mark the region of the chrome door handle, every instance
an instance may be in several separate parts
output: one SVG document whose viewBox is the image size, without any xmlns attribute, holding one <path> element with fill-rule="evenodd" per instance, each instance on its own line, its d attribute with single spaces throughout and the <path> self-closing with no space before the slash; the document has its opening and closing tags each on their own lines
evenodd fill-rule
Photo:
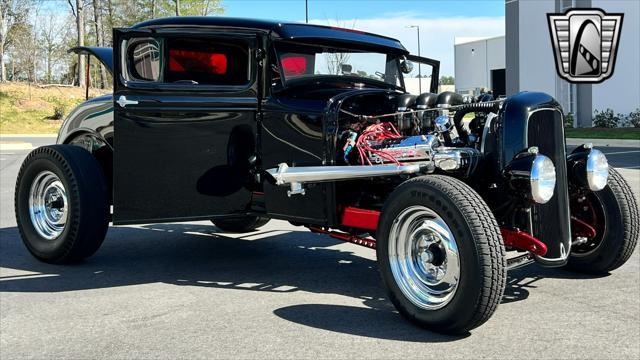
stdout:
<svg viewBox="0 0 640 360">
<path fill-rule="evenodd" d="M 127 105 L 134 105 L 138 104 L 138 101 L 134 100 L 127 100 L 126 96 L 122 95 L 121 95 L 116 102 L 122 107 L 124 108 Z"/>
</svg>

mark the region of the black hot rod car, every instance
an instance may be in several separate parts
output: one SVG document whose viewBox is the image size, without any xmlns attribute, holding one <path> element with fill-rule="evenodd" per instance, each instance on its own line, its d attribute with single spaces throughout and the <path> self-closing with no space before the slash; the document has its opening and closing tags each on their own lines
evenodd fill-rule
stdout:
<svg viewBox="0 0 640 360">
<path fill-rule="evenodd" d="M 634 250 L 639 234 L 639 211 L 630 188 L 599 151 L 586 143 L 566 155 L 562 109 L 553 98 L 543 93 L 525 92 L 499 100 L 466 101 L 458 93 L 437 93 L 439 61 L 412 56 L 397 40 L 364 32 L 330 27 L 213 17 L 179 17 L 154 20 L 114 31 L 114 49 L 81 47 L 71 51 L 96 55 L 113 74 L 114 93 L 86 101 L 75 109 L 64 122 L 55 145 L 37 148 L 28 155 L 20 170 L 16 187 L 15 208 L 19 230 L 28 250 L 39 260 L 54 263 L 76 261 L 92 255 L 101 245 L 109 225 L 210 219 L 222 231 L 247 232 L 262 226 L 270 219 L 281 219 L 336 238 L 376 249 L 382 280 L 397 311 L 415 323 L 441 332 L 460 333 L 480 325 L 492 315 L 504 293 L 507 269 L 534 262 L 547 266 L 566 266 L 582 272 L 606 273 L 624 264 Z M 414 62 L 432 68 L 430 93 L 407 94 L 402 74 L 410 72 Z"/>
</svg>

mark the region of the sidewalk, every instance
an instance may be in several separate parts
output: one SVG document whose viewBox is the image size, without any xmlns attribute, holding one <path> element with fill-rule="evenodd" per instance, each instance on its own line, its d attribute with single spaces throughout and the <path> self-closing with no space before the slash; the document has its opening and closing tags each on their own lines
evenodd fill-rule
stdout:
<svg viewBox="0 0 640 360">
<path fill-rule="evenodd" d="M 50 133 L 52 134 L 0 134 L 0 138 L 30 138 L 28 137 L 35 138 L 57 138 L 58 134 L 54 133 Z"/>
<path fill-rule="evenodd" d="M 31 150 L 36 147 L 44 145 L 48 143 L 55 143 L 55 139 L 57 138 L 57 134 L 0 134 L 0 151 L 8 151 Z"/>
<path fill-rule="evenodd" d="M 581 145 L 587 143 L 591 143 L 597 147 L 627 147 L 640 148 L 640 140 L 618 139 L 593 139 L 571 138 L 566 138 L 566 144 L 570 146 L 576 146 Z"/>
<path fill-rule="evenodd" d="M 8 141 L 0 140 L 0 151 L 26 150 L 29 150 L 33 149 L 33 145 L 31 143 L 22 141 Z"/>
</svg>

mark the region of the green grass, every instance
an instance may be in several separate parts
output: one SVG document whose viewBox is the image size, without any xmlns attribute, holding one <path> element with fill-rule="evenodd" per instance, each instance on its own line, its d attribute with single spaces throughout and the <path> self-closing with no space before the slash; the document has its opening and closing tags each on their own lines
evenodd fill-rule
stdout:
<svg viewBox="0 0 640 360">
<path fill-rule="evenodd" d="M 50 133 L 57 133 L 64 117 L 80 103 L 84 100 L 84 89 L 73 87 L 49 87 L 43 88 L 23 83 L 6 82 L 8 83 L 0 83 L 0 134 L 10 134 L 23 133 L 27 134 Z M 62 119 L 54 119 L 54 113 L 57 107 L 62 114 Z M 90 89 L 90 96 L 95 96 L 106 91 Z"/>
<path fill-rule="evenodd" d="M 640 140 L 640 128 L 570 128 L 565 129 L 565 134 L 567 138 L 577 138 L 600 139 L 625 139 Z"/>
</svg>

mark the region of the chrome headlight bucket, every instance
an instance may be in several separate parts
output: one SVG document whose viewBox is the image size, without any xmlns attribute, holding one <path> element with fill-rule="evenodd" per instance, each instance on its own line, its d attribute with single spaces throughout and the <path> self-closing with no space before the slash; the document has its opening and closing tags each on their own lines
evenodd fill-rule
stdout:
<svg viewBox="0 0 640 360">
<path fill-rule="evenodd" d="M 586 177 L 589 188 L 593 191 L 598 191 L 603 189 L 607 185 L 609 172 L 609 166 L 605 155 L 600 151 L 592 148 L 586 160 Z"/>
<path fill-rule="evenodd" d="M 530 177 L 531 195 L 533 200 L 537 203 L 543 204 L 549 201 L 553 197 L 556 181 L 556 173 L 554 164 L 547 156 L 538 154 L 534 159 L 532 165 Z"/>
<path fill-rule="evenodd" d="M 537 148 L 533 147 L 524 152 L 518 154 L 505 168 L 503 173 L 512 191 L 524 198 L 536 203 L 543 204 L 549 201 L 553 197 L 556 183 L 556 172 L 555 167 L 551 159 L 544 155 L 538 153 Z"/>
<path fill-rule="evenodd" d="M 591 144 L 584 144 L 575 149 L 568 157 L 568 167 L 572 182 L 577 184 L 592 191 L 598 191 L 604 189 L 608 183 L 609 167 L 606 157 L 601 151 L 593 148 Z"/>
</svg>

